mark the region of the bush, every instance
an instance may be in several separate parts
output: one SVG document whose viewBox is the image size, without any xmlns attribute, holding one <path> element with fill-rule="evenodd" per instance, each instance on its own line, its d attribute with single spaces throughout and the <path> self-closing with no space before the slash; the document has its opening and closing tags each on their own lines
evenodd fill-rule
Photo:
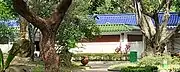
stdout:
<svg viewBox="0 0 180 72">
<path fill-rule="evenodd" d="M 165 68 L 162 67 L 163 63 L 163 60 L 167 60 L 168 65 L 167 70 L 176 70 L 177 71 L 178 70 L 179 72 L 180 68 L 180 58 L 174 57 L 169 56 L 171 55 L 165 55 L 161 56 L 157 55 L 158 56 L 147 56 L 141 59 L 138 63 L 139 66 L 156 66 L 160 69 L 158 70 L 162 70 Z"/>
<path fill-rule="evenodd" d="M 154 72 L 158 71 L 158 68 L 155 66 L 148 66 L 142 67 L 138 66 L 132 67 L 134 66 L 131 66 L 122 68 L 121 69 L 120 71 L 123 72 Z"/>
<path fill-rule="evenodd" d="M 80 61 L 81 60 L 83 56 L 88 56 L 89 60 L 92 61 L 120 61 L 124 59 L 122 58 L 126 55 L 123 55 L 115 53 L 80 53 L 78 54 L 74 54 L 73 56 L 73 60 L 76 61 Z"/>
<path fill-rule="evenodd" d="M 151 66 L 162 65 L 163 64 L 163 60 L 167 60 L 168 64 L 172 64 L 173 60 L 173 58 L 171 56 L 167 55 L 162 55 L 164 56 L 156 55 L 154 56 L 150 55 L 152 56 L 147 56 L 141 59 L 138 63 L 138 65 L 143 66 Z"/>
<path fill-rule="evenodd" d="M 124 64 L 124 63 L 116 65 L 113 65 L 109 67 L 109 70 L 121 70 L 123 68 L 133 67 L 134 65 L 134 67 L 138 66 L 139 67 L 150 66 L 154 66 L 158 67 L 159 70 L 164 70 L 163 65 L 162 67 L 163 63 L 163 60 L 167 60 L 168 65 L 169 66 L 165 69 L 171 71 L 180 72 L 180 58 L 174 57 L 168 56 L 170 55 L 164 55 L 160 56 L 158 55 L 154 56 L 150 55 L 152 56 L 147 56 L 143 58 L 136 63 L 132 63 Z M 142 68 L 138 68 L 141 70 L 142 70 Z"/>
</svg>

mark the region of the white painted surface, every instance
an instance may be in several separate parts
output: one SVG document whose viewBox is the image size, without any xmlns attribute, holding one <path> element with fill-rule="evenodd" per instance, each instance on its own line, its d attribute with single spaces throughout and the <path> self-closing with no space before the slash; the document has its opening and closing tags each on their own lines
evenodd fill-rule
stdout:
<svg viewBox="0 0 180 72">
<path fill-rule="evenodd" d="M 91 42 L 89 43 L 78 43 L 78 47 L 82 47 L 80 48 L 73 48 L 69 51 L 71 52 L 76 53 L 115 53 L 115 50 L 119 43 L 120 42 Z M 129 42 L 130 46 L 131 46 L 130 49 L 132 51 L 137 51 L 138 55 L 138 59 L 139 58 L 141 53 L 143 52 L 144 48 L 143 43 L 141 42 Z"/>
<path fill-rule="evenodd" d="M 8 53 L 9 49 L 10 50 L 12 46 L 12 44 L 0 44 L 0 49 L 1 49 L 3 53 Z"/>
<path fill-rule="evenodd" d="M 120 42 L 91 42 L 87 43 L 78 43 L 78 47 L 80 48 L 73 48 L 69 51 L 71 52 L 76 53 L 115 53 L 115 50 L 119 43 Z M 129 42 L 130 46 L 131 46 L 130 49 L 132 51 L 137 51 L 138 55 L 139 58 L 140 56 L 140 55 L 143 51 L 144 49 L 143 42 Z M 7 45 L 9 44 L 0 44 L 0 47 L 4 54 L 5 53 L 6 53 L 11 49 L 12 45 L 13 44 Z M 39 53 L 35 52 L 36 53 L 39 55 Z"/>
</svg>

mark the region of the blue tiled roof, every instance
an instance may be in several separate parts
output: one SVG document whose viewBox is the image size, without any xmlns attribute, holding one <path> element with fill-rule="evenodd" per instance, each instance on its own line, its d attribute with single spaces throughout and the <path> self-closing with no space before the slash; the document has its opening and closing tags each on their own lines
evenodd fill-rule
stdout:
<svg viewBox="0 0 180 72">
<path fill-rule="evenodd" d="M 124 24 L 133 25 L 137 25 L 136 22 L 136 18 L 135 14 L 131 13 L 129 14 L 103 14 L 97 15 L 96 22 L 98 24 L 108 24 L 106 23 L 113 24 Z M 180 17 L 178 13 L 170 13 L 170 17 L 168 22 L 168 26 L 175 26 L 179 23 L 177 22 L 180 22 Z M 162 18 L 164 14 L 163 13 L 159 13 L 159 20 L 161 24 L 162 22 Z"/>
<path fill-rule="evenodd" d="M 8 26 L 13 27 L 19 27 L 19 25 L 18 20 L 12 20 L 2 21 L 1 19 L 0 24 L 8 24 Z"/>
</svg>

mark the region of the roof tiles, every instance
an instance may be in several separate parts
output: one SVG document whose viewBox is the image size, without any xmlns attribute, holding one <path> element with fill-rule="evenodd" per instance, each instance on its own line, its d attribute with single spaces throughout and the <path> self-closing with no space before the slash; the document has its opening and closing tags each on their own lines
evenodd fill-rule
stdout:
<svg viewBox="0 0 180 72">
<path fill-rule="evenodd" d="M 96 22 L 98 24 L 122 24 L 133 25 L 137 25 L 136 21 L 136 17 L 135 14 L 131 13 L 132 14 L 103 14 L 97 15 L 98 19 L 97 17 Z M 180 23 L 180 17 L 178 13 L 170 13 L 169 21 L 168 22 L 168 26 L 177 26 L 178 23 Z M 163 13 L 159 13 L 158 17 L 159 15 L 159 22 L 162 23 L 162 19 L 164 14 Z"/>
<path fill-rule="evenodd" d="M 18 20 L 8 20 L 6 21 L 0 21 L 0 24 L 8 24 L 8 26 L 13 27 L 19 27 L 19 25 Z"/>
</svg>

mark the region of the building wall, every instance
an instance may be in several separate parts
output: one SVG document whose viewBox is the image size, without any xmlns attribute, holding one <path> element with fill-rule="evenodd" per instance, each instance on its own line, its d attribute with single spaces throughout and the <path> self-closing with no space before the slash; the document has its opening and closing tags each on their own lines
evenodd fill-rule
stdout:
<svg viewBox="0 0 180 72">
<path fill-rule="evenodd" d="M 95 38 L 97 39 L 91 42 L 82 42 L 77 44 L 78 47 L 76 48 L 72 48 L 70 51 L 74 53 L 115 53 L 115 49 L 119 46 L 120 42 L 120 35 L 104 35 L 99 38 Z M 140 58 L 140 55 L 143 51 L 144 50 L 142 35 L 135 35 L 129 34 L 127 35 L 129 46 L 130 44 L 130 50 L 133 51 L 137 51 L 138 55 L 138 58 Z M 121 38 L 123 38 L 122 36 Z"/>
<path fill-rule="evenodd" d="M 119 43 L 120 42 L 92 42 L 86 43 L 88 42 L 81 42 L 83 43 L 78 43 L 77 45 L 78 47 L 77 48 L 73 48 L 69 50 L 70 52 L 77 53 L 115 53 L 115 49 L 116 49 Z M 129 42 L 130 46 L 131 46 L 130 49 L 132 51 L 137 51 L 138 57 L 139 59 L 140 57 L 140 55 L 143 51 L 144 50 L 142 41 L 138 41 L 134 42 Z"/>
<path fill-rule="evenodd" d="M 10 50 L 12 46 L 12 44 L 0 44 L 0 49 L 1 49 L 3 53 L 8 53 L 9 49 Z"/>
</svg>

